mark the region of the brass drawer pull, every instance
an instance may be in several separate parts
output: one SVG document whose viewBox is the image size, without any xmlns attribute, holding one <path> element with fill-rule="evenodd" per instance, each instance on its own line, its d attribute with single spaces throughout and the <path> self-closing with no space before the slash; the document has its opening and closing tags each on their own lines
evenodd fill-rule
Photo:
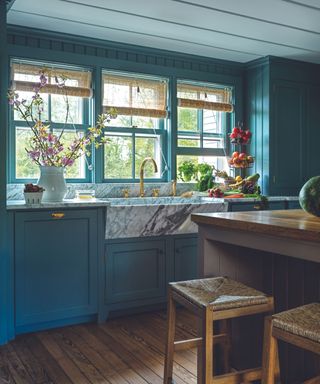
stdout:
<svg viewBox="0 0 320 384">
<path fill-rule="evenodd" d="M 252 207 L 256 210 L 261 210 L 261 206 L 259 205 L 255 205 Z"/>
<path fill-rule="evenodd" d="M 52 218 L 57 219 L 61 219 L 66 215 L 63 213 L 56 212 L 51 214 Z"/>
</svg>

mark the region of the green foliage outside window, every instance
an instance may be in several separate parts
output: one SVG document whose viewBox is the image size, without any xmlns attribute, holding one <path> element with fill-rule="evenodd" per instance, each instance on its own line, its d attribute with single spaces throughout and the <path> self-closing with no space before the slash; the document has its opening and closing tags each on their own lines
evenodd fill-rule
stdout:
<svg viewBox="0 0 320 384">
<path fill-rule="evenodd" d="M 151 129 L 155 132 L 159 133 L 159 119 L 147 117 L 127 116 L 118 116 L 116 120 L 112 122 L 112 126 L 116 125 L 116 127 L 123 128 L 127 128 L 128 132 L 124 133 L 106 131 L 106 134 L 110 141 L 104 145 L 104 177 L 107 179 L 139 179 L 140 166 L 145 157 L 153 157 L 156 161 L 160 170 L 161 166 L 160 150 L 161 142 L 160 135 L 157 134 L 143 133 L 143 129 Z M 146 163 L 144 174 L 145 178 L 155 178 L 160 176 L 155 174 L 151 163 Z"/>
</svg>

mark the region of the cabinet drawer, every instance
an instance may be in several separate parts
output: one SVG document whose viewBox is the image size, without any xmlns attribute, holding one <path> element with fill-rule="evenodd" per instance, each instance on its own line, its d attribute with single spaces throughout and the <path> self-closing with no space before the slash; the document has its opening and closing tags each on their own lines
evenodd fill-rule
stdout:
<svg viewBox="0 0 320 384">
<path fill-rule="evenodd" d="M 106 277 L 105 296 L 108 303 L 112 303 L 153 298 L 160 297 L 165 295 L 166 285 L 165 269 L 166 265 L 165 260 L 165 241 L 159 240 L 148 240 L 144 241 L 139 241 L 120 243 L 114 243 L 106 245 Z"/>
<path fill-rule="evenodd" d="M 251 202 L 245 203 L 240 202 L 238 203 L 231 203 L 229 207 L 229 211 L 235 212 L 244 211 L 257 211 L 262 209 L 261 207 L 261 203 L 259 202 Z M 269 201 L 269 210 L 279 210 L 286 209 L 286 206 L 285 201 Z"/>
</svg>

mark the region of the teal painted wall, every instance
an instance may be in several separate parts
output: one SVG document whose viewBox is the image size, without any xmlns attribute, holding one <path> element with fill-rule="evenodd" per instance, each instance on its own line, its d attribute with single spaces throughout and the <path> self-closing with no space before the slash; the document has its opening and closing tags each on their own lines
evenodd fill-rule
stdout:
<svg viewBox="0 0 320 384">
<path fill-rule="evenodd" d="M 7 44 L 6 15 L 6 2 L 2 0 L 0 2 L 0 344 L 6 342 L 8 338 L 9 309 L 8 284 L 11 284 L 8 280 L 8 246 L 6 202 L 6 163 L 7 124 L 7 115 L 8 111 L 6 97 L 8 85 L 8 67 Z"/>
</svg>

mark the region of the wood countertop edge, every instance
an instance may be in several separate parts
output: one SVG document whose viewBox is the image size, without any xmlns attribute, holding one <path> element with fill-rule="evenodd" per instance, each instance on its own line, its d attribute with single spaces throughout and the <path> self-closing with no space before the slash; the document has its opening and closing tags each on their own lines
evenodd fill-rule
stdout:
<svg viewBox="0 0 320 384">
<path fill-rule="evenodd" d="M 232 215 L 236 217 L 212 216 L 214 215 L 200 213 L 191 214 L 191 220 L 197 224 L 200 225 L 216 226 L 222 229 L 231 230 L 235 230 L 243 232 L 248 232 L 267 235 L 281 238 L 285 238 L 304 241 L 308 241 L 320 243 L 320 218 L 318 223 L 316 218 L 310 217 L 311 224 L 315 223 L 319 227 L 317 230 L 313 230 L 306 228 L 292 227 L 284 225 L 282 227 L 281 222 L 285 224 L 287 219 L 281 218 L 274 218 L 278 222 L 275 224 L 258 221 L 252 221 L 252 212 L 233 212 L 233 214 L 239 214 L 240 218 L 237 218 L 237 215 Z M 268 210 L 263 212 L 269 212 Z M 231 213 L 230 211 L 225 213 Z M 248 221 L 245 220 L 246 217 Z"/>
</svg>

